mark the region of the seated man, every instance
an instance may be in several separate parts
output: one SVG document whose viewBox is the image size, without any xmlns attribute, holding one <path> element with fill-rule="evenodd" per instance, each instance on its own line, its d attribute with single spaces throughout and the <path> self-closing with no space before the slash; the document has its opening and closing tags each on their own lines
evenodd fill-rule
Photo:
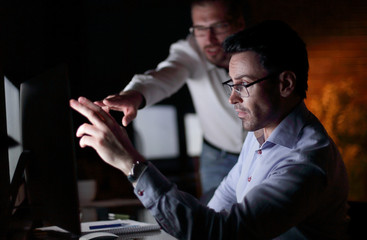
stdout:
<svg viewBox="0 0 367 240">
<path fill-rule="evenodd" d="M 144 205 L 153 215 L 165 231 L 180 239 L 341 239 L 346 238 L 348 181 L 343 161 L 335 145 L 319 121 L 306 107 L 303 100 L 306 96 L 308 72 L 308 59 L 305 45 L 296 32 L 287 25 L 278 21 L 267 21 L 229 37 L 224 44 L 225 50 L 231 54 L 229 72 L 232 79 L 224 83 L 230 95 L 229 100 L 236 110 L 245 130 L 249 131 L 237 163 L 220 185 L 207 206 L 201 205 L 198 200 L 186 193 L 180 191 L 161 174 L 134 149 L 125 132 L 111 117 L 98 106 L 85 98 L 70 101 L 71 107 L 89 119 L 90 124 L 84 123 L 77 131 L 81 147 L 89 146 L 95 149 L 102 159 L 123 172 L 133 184 L 135 193 Z"/>
</svg>

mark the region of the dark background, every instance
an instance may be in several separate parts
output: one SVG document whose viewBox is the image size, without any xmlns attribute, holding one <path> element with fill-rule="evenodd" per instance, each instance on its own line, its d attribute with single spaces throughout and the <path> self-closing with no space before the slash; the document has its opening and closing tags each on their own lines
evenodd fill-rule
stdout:
<svg viewBox="0 0 367 240">
<path fill-rule="evenodd" d="M 134 73 L 141 73 L 156 66 L 156 64 L 167 56 L 169 45 L 177 40 L 186 36 L 191 23 L 189 6 L 186 0 L 177 1 L 163 0 L 150 1 L 146 0 L 129 1 L 115 0 L 71 0 L 59 1 L 35 0 L 31 1 L 21 0 L 4 0 L 0 9 L 2 19 L 1 30 L 3 70 L 10 80 L 17 84 L 36 75 L 61 62 L 69 63 L 73 96 L 84 95 L 94 100 L 104 98 L 106 95 L 120 91 L 130 80 Z M 284 20 L 297 30 L 307 43 L 312 46 L 312 40 L 318 37 L 327 36 L 353 36 L 366 35 L 367 5 L 364 0 L 264 0 L 260 1 L 248 0 L 245 6 L 245 17 L 248 26 L 265 19 L 279 19 Z"/>
<path fill-rule="evenodd" d="M 109 94 L 118 92 L 127 84 L 135 73 L 142 73 L 147 70 L 153 68 L 168 55 L 168 48 L 170 44 L 186 36 L 191 23 L 188 0 L 171 1 L 167 0 L 138 0 L 134 1 L 112 0 L 56 0 L 52 1 L 42 0 L 3 0 L 1 10 L 1 32 L 2 48 L 1 55 L 4 74 L 12 81 L 17 84 L 30 78 L 61 62 L 69 63 L 73 97 L 83 95 L 94 100 L 103 98 Z M 245 6 L 245 18 L 248 26 L 265 19 L 279 19 L 284 20 L 297 30 L 310 46 L 315 38 L 326 36 L 353 36 L 366 35 L 367 7 L 366 0 L 247 0 Z"/>
<path fill-rule="evenodd" d="M 4 11 L 5 18 L 4 25 L 4 72 L 12 81 L 19 83 L 61 62 L 67 62 L 70 67 L 70 76 L 73 89 L 72 95 L 84 95 L 93 99 L 100 99 L 109 94 L 120 91 L 130 80 L 134 73 L 141 73 L 148 69 L 155 67 L 158 62 L 167 56 L 169 44 L 187 35 L 190 24 L 189 8 L 187 4 L 173 1 L 124 1 L 118 0 L 54 1 L 38 0 L 32 1 L 16 0 L 14 1 L 6 1 Z"/>
</svg>

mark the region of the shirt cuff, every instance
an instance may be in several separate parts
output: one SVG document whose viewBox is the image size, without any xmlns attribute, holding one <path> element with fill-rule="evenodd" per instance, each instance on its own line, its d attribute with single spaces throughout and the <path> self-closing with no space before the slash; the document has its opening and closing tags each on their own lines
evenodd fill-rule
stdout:
<svg viewBox="0 0 367 240">
<path fill-rule="evenodd" d="M 146 208 L 151 208 L 163 194 L 167 192 L 173 185 L 166 177 L 159 172 L 159 171 L 152 163 L 148 162 L 148 166 L 145 170 L 140 176 L 135 187 L 134 192 L 138 198 Z"/>
</svg>

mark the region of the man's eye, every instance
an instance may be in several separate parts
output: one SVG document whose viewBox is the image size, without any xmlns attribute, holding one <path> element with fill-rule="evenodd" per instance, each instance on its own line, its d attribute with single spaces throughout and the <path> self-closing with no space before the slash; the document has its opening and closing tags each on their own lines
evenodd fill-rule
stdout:
<svg viewBox="0 0 367 240">
<path fill-rule="evenodd" d="M 228 24 L 224 23 L 220 23 L 222 24 L 218 24 L 212 27 L 220 28 L 224 28 L 228 26 Z"/>
<path fill-rule="evenodd" d="M 211 27 L 218 29 L 223 29 L 228 27 L 230 25 L 226 23 L 219 23 L 221 24 L 217 24 Z"/>
<path fill-rule="evenodd" d="M 208 28 L 204 27 L 201 27 L 199 26 L 194 28 L 196 29 L 194 30 L 200 31 L 204 31 Z"/>
<path fill-rule="evenodd" d="M 244 81 L 243 80 L 242 85 L 246 86 L 246 85 L 250 84 L 250 81 Z"/>
</svg>

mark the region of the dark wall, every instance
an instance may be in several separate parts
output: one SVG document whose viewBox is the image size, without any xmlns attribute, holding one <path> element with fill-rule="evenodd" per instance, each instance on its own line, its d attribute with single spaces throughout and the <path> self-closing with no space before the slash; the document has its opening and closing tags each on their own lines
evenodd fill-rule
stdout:
<svg viewBox="0 0 367 240">
<path fill-rule="evenodd" d="M 142 73 L 147 70 L 155 67 L 157 63 L 167 57 L 168 53 L 168 48 L 171 43 L 187 35 L 190 24 L 189 10 L 185 4 L 178 3 L 174 1 L 130 1 L 133 3 L 125 3 L 128 1 L 98 1 L 94 0 L 84 2 L 83 8 L 85 12 L 83 20 L 83 40 L 86 60 L 84 58 L 86 76 L 84 78 L 83 86 L 89 82 L 100 83 L 100 87 L 108 90 L 103 94 L 95 87 L 87 94 L 92 94 L 99 97 L 103 97 L 108 93 L 113 93 L 120 90 L 131 78 L 134 73 Z M 102 84 L 101 79 L 106 81 Z"/>
<path fill-rule="evenodd" d="M 73 96 L 84 95 L 93 99 L 103 98 L 108 94 L 114 93 L 122 89 L 128 82 L 134 73 L 141 73 L 148 69 L 155 67 L 157 63 L 167 57 L 169 44 L 187 35 L 190 24 L 189 8 L 185 2 L 167 1 L 123 1 L 119 0 L 53 1 L 39 0 L 33 1 L 15 0 L 5 2 L 4 49 L 4 72 L 12 81 L 19 83 L 61 62 L 69 62 L 70 70 L 70 76 L 73 88 Z"/>
</svg>

